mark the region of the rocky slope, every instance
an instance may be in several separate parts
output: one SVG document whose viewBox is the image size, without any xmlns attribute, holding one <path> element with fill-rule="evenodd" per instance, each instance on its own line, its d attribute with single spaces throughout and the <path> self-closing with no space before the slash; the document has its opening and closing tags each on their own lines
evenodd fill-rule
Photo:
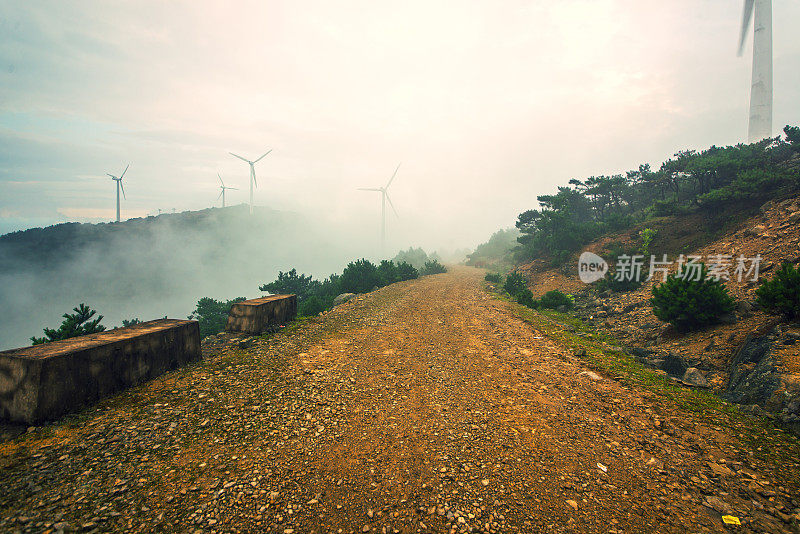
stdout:
<svg viewBox="0 0 800 534">
<path fill-rule="evenodd" d="M 628 346 L 641 361 L 694 387 L 709 387 L 729 400 L 747 405 L 754 411 L 765 411 L 800 432 L 800 325 L 787 323 L 759 309 L 755 299 L 756 282 L 733 278 L 725 284 L 737 303 L 736 315 L 725 318 L 724 324 L 687 334 L 680 334 L 654 316 L 649 302 L 653 281 L 644 283 L 640 289 L 624 293 L 600 292 L 578 281 L 577 255 L 574 262 L 560 269 L 550 269 L 540 262 L 525 265 L 520 269 L 528 277 L 532 291 L 538 295 L 550 289 L 560 289 L 576 296 L 578 317 L 608 332 Z M 610 243 L 633 248 L 639 239 L 639 232 L 645 227 L 655 228 L 657 232 L 656 250 L 674 259 L 680 253 L 707 257 L 718 254 L 749 257 L 762 256 L 760 278 L 768 278 L 784 260 L 800 265 L 800 196 L 766 202 L 757 213 L 710 237 L 714 220 L 703 220 L 700 216 L 662 219 L 639 226 L 626 233 L 607 236 L 584 249 L 606 256 Z"/>
</svg>

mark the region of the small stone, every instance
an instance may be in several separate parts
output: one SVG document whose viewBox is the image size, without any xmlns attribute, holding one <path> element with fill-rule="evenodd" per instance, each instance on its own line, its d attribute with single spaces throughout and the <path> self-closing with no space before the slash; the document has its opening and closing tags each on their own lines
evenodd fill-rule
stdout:
<svg viewBox="0 0 800 534">
<path fill-rule="evenodd" d="M 565 502 L 575 510 L 577 511 L 578 509 L 578 503 L 574 500 L 568 500 Z"/>
</svg>

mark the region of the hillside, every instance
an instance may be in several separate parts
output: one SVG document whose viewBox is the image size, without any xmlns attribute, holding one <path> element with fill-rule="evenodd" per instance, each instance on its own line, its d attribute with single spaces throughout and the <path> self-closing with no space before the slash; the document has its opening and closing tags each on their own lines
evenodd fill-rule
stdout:
<svg viewBox="0 0 800 534">
<path fill-rule="evenodd" d="M 644 363 L 681 380 L 687 367 L 700 370 L 701 380 L 690 381 L 688 385 L 708 387 L 729 400 L 765 408 L 781 420 L 800 429 L 800 345 L 800 325 L 786 322 L 758 308 L 755 297 L 756 282 L 733 279 L 725 284 L 737 303 L 736 314 L 721 324 L 690 333 L 680 333 L 654 316 L 649 302 L 652 286 L 661 280 L 646 281 L 640 289 L 624 292 L 599 291 L 578 281 L 577 258 L 557 270 L 538 263 L 528 263 L 519 268 L 526 276 L 534 293 L 538 295 L 554 288 L 574 294 L 577 304 L 575 314 L 587 324 L 608 332 L 621 342 Z M 800 266 L 800 234 L 797 230 L 800 219 L 800 195 L 785 199 L 769 201 L 762 206 L 757 215 L 747 218 L 715 239 L 696 247 L 677 248 L 681 242 L 698 240 L 698 221 L 688 218 L 672 217 L 649 222 L 648 227 L 656 229 L 659 239 L 653 243 L 653 251 L 675 250 L 707 257 L 717 254 L 751 257 L 762 255 L 761 276 L 767 277 L 786 260 Z M 637 243 L 642 227 L 635 227 L 624 233 L 611 234 L 586 246 L 585 250 L 608 256 L 609 244 L 622 242 Z M 741 357 L 757 348 L 758 352 L 744 362 Z"/>
<path fill-rule="evenodd" d="M 559 331 L 514 304 L 487 293 L 481 270 L 457 267 L 446 273 L 394 284 L 356 298 L 318 317 L 263 338 L 223 334 L 203 342 L 204 360 L 116 396 L 67 420 L 35 429 L 0 445 L 0 530 L 32 532 L 48 529 L 141 532 L 195 529 L 210 532 L 347 533 L 532 532 L 727 532 L 722 515 L 735 515 L 742 532 L 792 532 L 800 520 L 800 442 L 753 417 L 732 412 L 713 399 L 690 391 L 673 391 L 666 381 L 631 370 L 593 371 L 569 347 L 577 342 L 594 351 L 601 345 Z"/>
<path fill-rule="evenodd" d="M 561 187 L 556 195 L 539 196 L 540 208 L 520 214 L 517 226 L 522 232 L 518 246 L 495 263 L 516 262 L 511 269 L 522 274 L 535 298 L 555 289 L 574 296 L 575 310 L 565 315 L 553 312 L 567 329 L 588 329 L 619 341 L 639 362 L 686 386 L 710 389 L 722 397 L 773 417 L 800 433 L 800 326 L 760 309 L 754 294 L 760 282 L 771 277 L 784 261 L 800 266 L 800 129 L 787 127 L 787 139 L 766 140 L 758 144 L 681 152 L 654 171 L 645 165 L 624 175 L 570 181 L 570 187 Z M 660 273 L 639 287 L 615 288 L 602 283 L 586 284 L 579 279 L 578 258 L 582 252 L 593 252 L 619 268 L 621 257 L 639 254 L 644 259 L 641 280 L 648 277 L 651 257 L 658 261 L 667 256 L 670 272 L 676 272 L 678 257 L 696 256 L 709 265 L 717 255 L 729 258 L 729 279 L 724 284 L 735 303 L 735 313 L 723 316 L 718 324 L 683 333 L 653 315 L 651 288 L 663 281 Z M 752 274 L 736 278 L 737 258 L 744 256 L 746 269 L 758 255 L 761 267 L 756 280 Z"/>
<path fill-rule="evenodd" d="M 61 315 L 83 301 L 105 316 L 104 325 L 120 325 L 123 319 L 152 319 L 166 316 L 182 318 L 191 313 L 197 300 L 204 296 L 227 299 L 239 296 L 259 296 L 258 286 L 274 278 L 278 271 L 297 266 L 318 276 L 328 274 L 356 255 L 358 247 L 337 234 L 330 225 L 295 214 L 259 208 L 251 217 L 247 206 L 242 205 L 221 209 L 217 208 L 104 224 L 86 224 L 70 223 L 12 233 L 0 237 L 0 300 L 11 312 L 0 324 L 0 350 L 28 345 L 31 335 L 41 335 L 42 327 L 59 325 Z"/>
</svg>

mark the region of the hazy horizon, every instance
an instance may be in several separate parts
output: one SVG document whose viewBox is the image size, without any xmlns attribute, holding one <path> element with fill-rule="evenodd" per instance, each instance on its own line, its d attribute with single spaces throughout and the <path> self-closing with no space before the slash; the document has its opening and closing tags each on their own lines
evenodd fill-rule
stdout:
<svg viewBox="0 0 800 534">
<path fill-rule="evenodd" d="M 474 246 L 500 228 L 512 226 L 518 214 L 570 179 L 624 172 L 646 162 L 657 166 L 677 150 L 740 143 L 746 138 L 751 61 L 752 34 L 741 58 L 736 53 L 742 3 L 718 1 L 569 1 L 557 2 L 512 2 L 498 6 L 474 2 L 406 3 L 242 2 L 234 6 L 183 2 L 70 3 L 2 4 L 0 60 L 0 233 L 63 222 L 113 221 L 115 186 L 106 173 L 118 174 L 130 162 L 122 218 L 219 206 L 217 171 L 230 187 L 228 202 L 235 205 L 248 199 L 248 167 L 227 152 L 254 158 L 271 148 L 273 152 L 257 164 L 256 205 L 303 214 L 323 214 L 333 224 L 356 229 L 352 239 L 374 242 L 379 222 L 379 195 L 355 190 L 384 185 L 399 162 L 403 163 L 390 192 L 401 218 L 389 217 L 389 243 L 394 247 L 457 248 Z M 774 0 L 774 136 L 786 124 L 800 124 L 800 42 L 793 31 L 800 3 Z"/>
</svg>

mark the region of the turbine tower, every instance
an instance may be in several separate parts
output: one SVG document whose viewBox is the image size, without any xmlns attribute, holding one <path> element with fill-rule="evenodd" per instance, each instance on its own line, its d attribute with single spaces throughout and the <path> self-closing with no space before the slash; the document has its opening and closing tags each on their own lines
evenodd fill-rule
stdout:
<svg viewBox="0 0 800 534">
<path fill-rule="evenodd" d="M 272 151 L 270 149 L 260 157 L 253 161 L 247 159 L 231 152 L 229 154 L 248 163 L 250 167 L 250 213 L 253 214 L 253 191 L 254 185 L 257 187 L 254 165 L 264 157 Z"/>
<path fill-rule="evenodd" d="M 122 180 L 130 164 L 128 164 L 122 174 L 118 177 L 107 173 L 107 175 L 111 177 L 112 180 L 116 181 L 116 222 L 120 222 L 120 190 L 122 190 L 123 198 L 125 198 L 124 188 L 122 184 Z"/>
<path fill-rule="evenodd" d="M 221 178 L 221 177 L 218 172 L 218 176 L 221 184 L 220 189 L 221 187 L 221 192 L 217 199 L 222 198 L 222 206 L 224 209 L 225 205 L 225 191 L 229 189 L 234 190 L 238 190 L 238 188 L 226 186 L 225 185 Z"/>
<path fill-rule="evenodd" d="M 373 191 L 380 192 L 382 196 L 381 199 L 381 255 L 383 255 L 385 251 L 386 229 L 386 211 L 385 209 L 387 200 L 395 215 L 399 218 L 399 216 L 388 194 L 387 190 L 394 179 L 399 169 L 400 165 L 399 163 L 396 169 L 388 182 L 384 187 L 376 188 L 359 188 L 359 190 L 366 191 Z"/>
<path fill-rule="evenodd" d="M 754 29 L 752 73 L 748 133 L 748 139 L 750 144 L 772 136 L 773 77 L 772 28 L 772 0 L 745 0 L 740 37 L 738 55 L 742 54 L 751 17 L 754 18 Z"/>
</svg>

